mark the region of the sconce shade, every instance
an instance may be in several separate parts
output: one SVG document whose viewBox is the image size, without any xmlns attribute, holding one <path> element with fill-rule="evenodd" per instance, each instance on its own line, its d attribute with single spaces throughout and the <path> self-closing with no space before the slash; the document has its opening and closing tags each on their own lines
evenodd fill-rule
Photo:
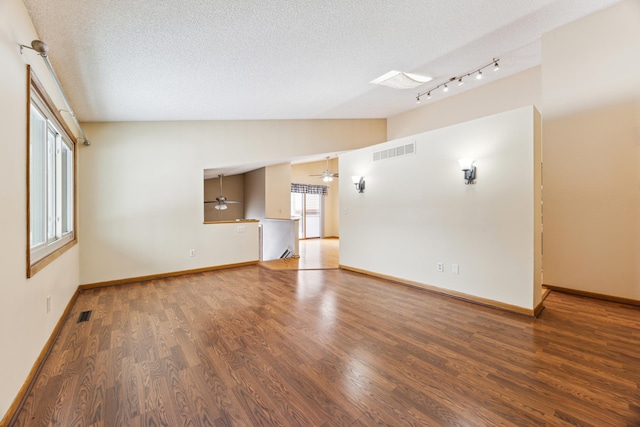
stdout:
<svg viewBox="0 0 640 427">
<path fill-rule="evenodd" d="M 359 193 L 363 193 L 365 188 L 365 184 L 364 177 L 360 176 L 352 176 L 352 180 L 355 185 L 356 189 Z"/>
<path fill-rule="evenodd" d="M 460 167 L 462 171 L 470 170 L 473 168 L 474 160 L 475 159 L 469 158 L 462 158 L 458 160 Z"/>
<path fill-rule="evenodd" d="M 470 158 L 462 158 L 458 160 L 460 167 L 464 174 L 465 185 L 473 184 L 475 179 L 476 173 L 476 169 L 474 165 L 474 159 Z"/>
</svg>

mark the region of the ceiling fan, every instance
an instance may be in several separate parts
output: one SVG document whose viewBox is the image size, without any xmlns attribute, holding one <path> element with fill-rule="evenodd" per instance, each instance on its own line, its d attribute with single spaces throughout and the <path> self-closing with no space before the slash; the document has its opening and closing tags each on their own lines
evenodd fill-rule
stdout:
<svg viewBox="0 0 640 427">
<path fill-rule="evenodd" d="M 329 170 L 329 157 L 326 157 L 326 170 L 321 174 L 313 174 L 309 176 L 316 176 L 321 177 L 324 182 L 332 182 L 334 177 L 339 177 L 339 173 L 334 173 Z"/>
<path fill-rule="evenodd" d="M 237 201 L 227 200 L 223 195 L 223 174 L 218 175 L 219 179 L 220 187 L 220 196 L 216 197 L 216 199 L 211 201 L 204 201 L 205 204 L 210 203 L 215 203 L 217 204 L 213 207 L 217 210 L 224 210 L 228 209 L 227 204 L 242 204 L 242 201 Z"/>
</svg>

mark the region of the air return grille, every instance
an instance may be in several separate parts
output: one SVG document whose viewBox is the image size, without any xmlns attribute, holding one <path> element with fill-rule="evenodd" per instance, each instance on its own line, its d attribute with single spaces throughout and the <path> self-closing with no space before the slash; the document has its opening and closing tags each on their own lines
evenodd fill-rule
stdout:
<svg viewBox="0 0 640 427">
<path fill-rule="evenodd" d="M 402 156 L 411 155 L 415 154 L 415 142 L 403 145 L 379 151 L 373 153 L 373 162 Z"/>
<path fill-rule="evenodd" d="M 85 322 L 89 320 L 91 316 L 92 311 L 90 309 L 89 311 L 85 311 L 81 312 L 77 321 L 77 323 Z"/>
</svg>

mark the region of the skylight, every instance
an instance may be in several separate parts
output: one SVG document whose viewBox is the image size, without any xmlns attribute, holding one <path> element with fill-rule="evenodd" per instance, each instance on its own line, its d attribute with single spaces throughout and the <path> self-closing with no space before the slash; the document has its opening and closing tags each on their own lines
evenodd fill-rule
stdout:
<svg viewBox="0 0 640 427">
<path fill-rule="evenodd" d="M 431 77 L 418 75 L 393 70 L 371 81 L 370 83 L 382 85 L 397 89 L 413 89 L 431 80 Z"/>
</svg>

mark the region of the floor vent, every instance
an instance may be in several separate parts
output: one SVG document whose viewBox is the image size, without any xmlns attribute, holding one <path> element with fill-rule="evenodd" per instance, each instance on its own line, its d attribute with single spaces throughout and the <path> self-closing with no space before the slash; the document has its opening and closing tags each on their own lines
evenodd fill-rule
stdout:
<svg viewBox="0 0 640 427">
<path fill-rule="evenodd" d="M 415 142 L 403 145 L 379 151 L 373 153 L 373 161 L 385 160 L 386 159 L 415 154 Z"/>
<path fill-rule="evenodd" d="M 90 319 L 92 311 L 90 309 L 89 311 L 85 311 L 81 312 L 77 321 L 77 323 L 84 322 L 88 321 Z"/>
</svg>

